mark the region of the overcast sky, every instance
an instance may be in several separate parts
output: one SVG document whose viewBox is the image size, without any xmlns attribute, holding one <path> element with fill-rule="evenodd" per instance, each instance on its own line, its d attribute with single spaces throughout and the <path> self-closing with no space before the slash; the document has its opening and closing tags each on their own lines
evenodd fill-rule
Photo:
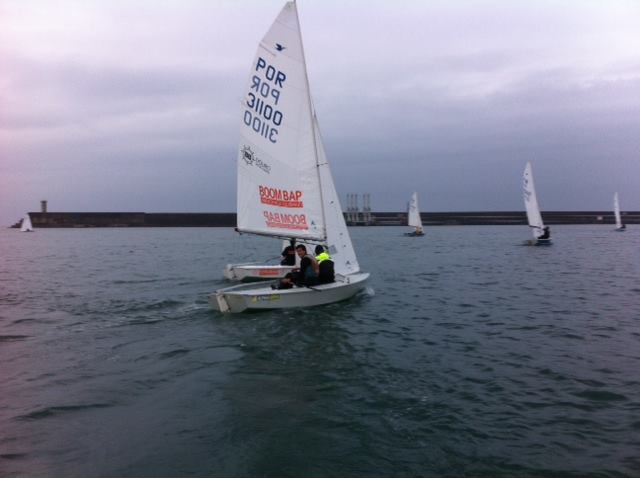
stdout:
<svg viewBox="0 0 640 478">
<path fill-rule="evenodd" d="M 617 189 L 623 210 L 640 210 L 640 2 L 636 0 L 442 0 L 298 0 L 311 86 L 327 152 L 344 208 L 346 193 L 371 193 L 373 210 L 404 210 L 412 190 L 418 190 L 422 211 L 524 210 L 520 187 L 525 162 L 531 160 L 542 210 L 610 210 Z M 235 210 L 235 159 L 239 138 L 240 104 L 256 47 L 285 2 L 278 0 L 0 0 L 0 226 L 14 223 L 24 212 L 39 210 L 39 199 L 48 199 L 50 211 L 218 212 Z"/>
</svg>

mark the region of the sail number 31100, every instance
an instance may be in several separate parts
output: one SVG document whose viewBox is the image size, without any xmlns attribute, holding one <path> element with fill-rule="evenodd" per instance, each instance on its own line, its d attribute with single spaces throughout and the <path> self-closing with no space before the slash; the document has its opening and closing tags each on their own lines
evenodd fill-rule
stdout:
<svg viewBox="0 0 640 478">
<path fill-rule="evenodd" d="M 276 108 L 279 102 L 282 89 L 286 80 L 286 74 L 266 62 L 262 57 L 258 57 L 255 67 L 256 74 L 252 76 L 246 101 L 246 108 L 243 115 L 243 122 L 255 132 L 275 144 L 278 139 L 278 128 L 282 123 L 284 116 L 282 112 Z"/>
</svg>

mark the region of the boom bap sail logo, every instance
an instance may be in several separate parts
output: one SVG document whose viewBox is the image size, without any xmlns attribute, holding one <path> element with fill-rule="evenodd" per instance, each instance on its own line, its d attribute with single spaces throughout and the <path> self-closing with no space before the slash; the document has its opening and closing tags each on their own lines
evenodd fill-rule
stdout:
<svg viewBox="0 0 640 478">
<path fill-rule="evenodd" d="M 270 174 L 271 166 L 266 163 L 258 158 L 255 154 L 250 148 L 251 147 L 244 145 L 241 151 L 241 156 L 247 165 L 254 165 L 256 166 L 268 174 Z"/>
</svg>

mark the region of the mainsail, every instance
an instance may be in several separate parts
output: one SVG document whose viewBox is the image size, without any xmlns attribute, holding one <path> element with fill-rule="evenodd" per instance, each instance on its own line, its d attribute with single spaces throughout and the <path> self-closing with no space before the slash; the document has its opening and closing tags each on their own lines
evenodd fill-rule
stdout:
<svg viewBox="0 0 640 478">
<path fill-rule="evenodd" d="M 239 231 L 272 236 L 297 238 L 325 242 L 327 238 L 325 219 L 323 212 L 318 159 L 317 135 L 314 131 L 313 113 L 297 12 L 295 2 L 288 2 L 260 43 L 253 63 L 242 106 L 241 136 L 238 158 L 237 225 Z"/>
<path fill-rule="evenodd" d="M 543 234 L 543 230 L 544 226 L 540 212 L 537 199 L 532 172 L 532 168 L 530 162 L 527 162 L 523 176 L 523 194 L 529 226 L 532 228 L 533 236 L 536 239 Z"/>
<path fill-rule="evenodd" d="M 622 227 L 622 223 L 620 209 L 618 195 L 617 191 L 614 195 L 614 212 L 615 216 L 616 228 L 620 229 Z"/>
<path fill-rule="evenodd" d="M 408 224 L 409 226 L 421 229 L 422 225 L 420 214 L 418 206 L 417 192 L 414 192 L 411 197 L 409 204 L 408 215 Z"/>
</svg>

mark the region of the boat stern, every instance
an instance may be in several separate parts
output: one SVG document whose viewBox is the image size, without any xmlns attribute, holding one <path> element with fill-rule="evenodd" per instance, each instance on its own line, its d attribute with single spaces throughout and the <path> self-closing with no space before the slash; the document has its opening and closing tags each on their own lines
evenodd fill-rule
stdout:
<svg viewBox="0 0 640 478">
<path fill-rule="evenodd" d="M 213 309 L 222 313 L 239 313 L 244 311 L 248 308 L 246 302 L 242 296 L 224 293 L 224 291 L 218 291 L 209 295 L 209 303 Z"/>
</svg>

